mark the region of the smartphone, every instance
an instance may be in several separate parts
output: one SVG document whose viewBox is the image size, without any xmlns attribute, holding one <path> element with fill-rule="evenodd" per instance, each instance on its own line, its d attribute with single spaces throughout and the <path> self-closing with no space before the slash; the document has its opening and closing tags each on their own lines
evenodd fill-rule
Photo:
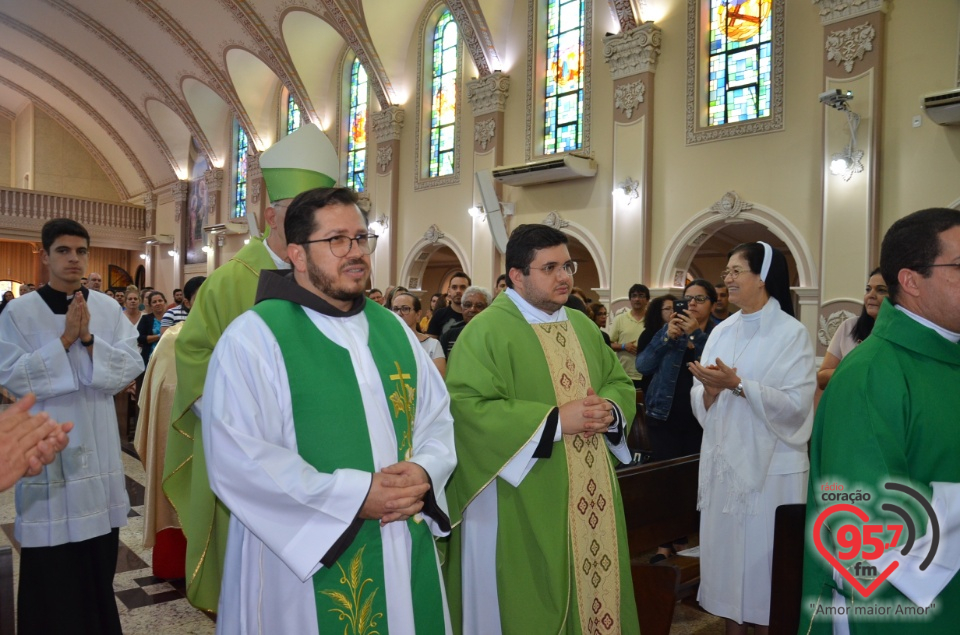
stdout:
<svg viewBox="0 0 960 635">
<path fill-rule="evenodd" d="M 682 300 L 678 300 L 674 302 L 674 312 L 679 315 L 683 315 L 683 311 L 689 310 L 689 305 L 688 301 Z"/>
</svg>

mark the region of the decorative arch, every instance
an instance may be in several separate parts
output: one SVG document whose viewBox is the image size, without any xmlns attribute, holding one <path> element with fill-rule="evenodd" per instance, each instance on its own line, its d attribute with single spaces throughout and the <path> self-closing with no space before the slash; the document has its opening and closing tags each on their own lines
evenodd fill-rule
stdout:
<svg viewBox="0 0 960 635">
<path fill-rule="evenodd" d="M 796 262 L 800 289 L 814 289 L 818 287 L 816 262 L 806 242 L 797 228 L 779 213 L 760 204 L 743 201 L 735 191 L 729 191 L 719 201 L 695 214 L 673 237 L 664 253 L 655 283 L 659 288 L 671 288 L 676 286 L 674 279 L 678 272 L 688 270 L 700 246 L 728 223 L 743 221 L 753 221 L 766 227 L 788 246 Z"/>
<path fill-rule="evenodd" d="M 423 275 L 431 256 L 438 250 L 444 247 L 451 249 L 463 268 L 464 272 L 472 278 L 471 263 L 461 245 L 454 239 L 447 236 L 434 224 L 429 227 L 424 234 L 412 247 L 405 258 L 400 273 L 401 284 L 411 290 L 421 291 Z"/>
<path fill-rule="evenodd" d="M 541 223 L 555 228 L 566 234 L 575 237 L 587 250 L 593 259 L 598 271 L 599 283 L 599 289 L 610 289 L 610 282 L 609 261 L 600 243 L 592 233 L 582 225 L 562 218 L 557 212 L 551 211 Z"/>
</svg>

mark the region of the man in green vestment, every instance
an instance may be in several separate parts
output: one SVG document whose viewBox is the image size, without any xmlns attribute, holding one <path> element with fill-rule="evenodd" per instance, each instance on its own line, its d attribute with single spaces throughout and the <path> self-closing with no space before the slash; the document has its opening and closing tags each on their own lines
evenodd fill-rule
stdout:
<svg viewBox="0 0 960 635">
<path fill-rule="evenodd" d="M 253 238 L 229 261 L 214 272 L 199 290 L 188 318 L 183 326 L 175 346 L 178 381 L 171 418 L 173 430 L 168 434 L 162 488 L 178 513 L 187 544 L 185 568 L 188 600 L 199 609 L 217 611 L 230 511 L 210 492 L 199 416 L 204 383 L 211 354 L 222 333 L 235 318 L 253 306 L 261 270 L 289 269 L 286 259 L 287 245 L 283 229 L 285 210 L 295 196 L 308 189 L 333 186 L 339 167 L 336 152 L 324 133 L 314 125 L 304 125 L 261 154 L 260 163 L 270 203 L 263 217 L 270 229 L 266 238 Z"/>
<path fill-rule="evenodd" d="M 626 426 L 635 415 L 635 389 L 594 323 L 581 313 L 564 309 L 576 270 L 563 233 L 545 225 L 521 225 L 512 234 L 505 253 L 509 288 L 463 330 L 447 373 L 459 465 L 446 489 L 452 517 L 458 523 L 451 536 L 444 571 L 454 627 L 469 635 L 507 633 L 639 633 L 621 499 L 614 470 L 614 456 L 625 463 L 631 459 L 625 442 Z"/>
<path fill-rule="evenodd" d="M 928 208 L 894 222 L 882 242 L 880 268 L 890 292 L 879 313 L 871 335 L 842 360 L 819 404 L 812 437 L 800 633 L 955 633 L 960 616 L 960 531 L 960 320 L 960 210 Z M 851 551 L 847 540 L 859 531 L 864 547 L 850 559 L 835 560 L 850 574 L 844 577 L 817 549 L 816 520 L 826 509 L 858 493 L 870 493 L 869 502 L 854 496 L 852 504 L 870 516 L 866 522 L 848 512 L 833 512 L 826 516 L 818 537 L 824 549 L 835 556 Z M 889 505 L 906 509 L 916 528 L 870 536 L 892 547 L 874 559 L 865 524 L 902 525 L 907 524 Z M 933 515 L 909 494 L 885 488 L 886 483 L 906 485 L 932 504 Z M 893 572 L 873 590 L 869 586 L 893 565 Z M 908 554 L 901 554 L 907 542 L 914 543 Z M 922 561 L 936 552 L 928 567 Z M 854 588 L 851 578 L 864 590 Z"/>
</svg>

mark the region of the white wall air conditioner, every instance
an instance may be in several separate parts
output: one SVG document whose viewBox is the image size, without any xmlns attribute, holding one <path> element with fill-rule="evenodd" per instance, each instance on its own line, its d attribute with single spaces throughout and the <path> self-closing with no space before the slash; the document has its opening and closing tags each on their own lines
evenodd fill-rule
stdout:
<svg viewBox="0 0 960 635">
<path fill-rule="evenodd" d="M 928 117 L 939 125 L 956 125 L 960 124 L 960 88 L 929 94 L 923 97 L 923 107 Z"/>
<path fill-rule="evenodd" d="M 492 170 L 493 178 L 502 183 L 513 186 L 522 186 L 540 184 L 595 176 L 597 172 L 597 164 L 593 159 L 576 156 L 570 154 L 544 159 L 520 165 L 497 167 Z"/>
</svg>

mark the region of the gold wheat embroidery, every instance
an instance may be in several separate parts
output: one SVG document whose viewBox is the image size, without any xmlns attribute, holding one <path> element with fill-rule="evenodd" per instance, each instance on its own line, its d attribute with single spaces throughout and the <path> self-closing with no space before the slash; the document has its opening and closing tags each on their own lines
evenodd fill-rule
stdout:
<svg viewBox="0 0 960 635">
<path fill-rule="evenodd" d="M 406 384 L 405 380 L 410 379 L 410 374 L 402 372 L 399 362 L 395 362 L 397 373 L 389 376 L 390 380 L 397 381 L 395 390 L 389 398 L 394 410 L 393 416 L 396 417 L 401 411 L 406 415 L 407 427 L 399 446 L 400 455 L 408 460 L 412 454 L 412 433 L 415 410 L 415 388 Z"/>
<path fill-rule="evenodd" d="M 344 630 L 344 635 L 379 635 L 379 631 L 375 630 L 377 624 L 376 620 L 384 616 L 379 612 L 374 613 L 373 602 L 379 587 L 372 590 L 368 596 L 364 598 L 364 590 L 367 584 L 374 581 L 369 578 L 361 580 L 363 573 L 362 557 L 365 546 L 358 549 L 351 562 L 349 575 L 338 562 L 342 575 L 340 583 L 347 586 L 349 596 L 336 590 L 324 590 L 320 592 L 332 600 L 336 606 L 328 611 L 338 613 L 339 621 L 347 620 Z"/>
</svg>

